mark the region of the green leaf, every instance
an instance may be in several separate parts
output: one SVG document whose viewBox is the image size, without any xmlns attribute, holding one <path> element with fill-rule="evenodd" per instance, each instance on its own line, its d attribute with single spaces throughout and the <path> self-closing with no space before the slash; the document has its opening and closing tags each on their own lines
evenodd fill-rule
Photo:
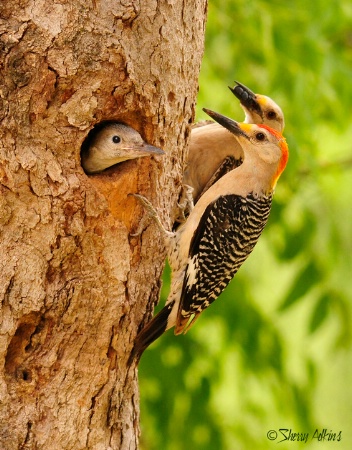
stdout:
<svg viewBox="0 0 352 450">
<path fill-rule="evenodd" d="M 331 296 L 327 293 L 320 298 L 316 304 L 315 308 L 311 317 L 309 325 L 309 333 L 313 333 L 321 326 L 323 322 L 327 317 L 329 312 L 329 308 L 331 300 Z"/>
<path fill-rule="evenodd" d="M 311 260 L 298 276 L 294 282 L 292 289 L 290 291 L 280 307 L 279 310 L 282 311 L 288 308 L 304 296 L 317 284 L 318 284 L 322 277 L 322 275 L 315 261 Z"/>
</svg>

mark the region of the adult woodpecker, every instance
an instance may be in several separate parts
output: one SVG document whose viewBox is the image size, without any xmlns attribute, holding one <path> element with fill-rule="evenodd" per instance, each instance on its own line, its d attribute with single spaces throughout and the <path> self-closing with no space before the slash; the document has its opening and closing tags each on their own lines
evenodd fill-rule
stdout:
<svg viewBox="0 0 352 450">
<path fill-rule="evenodd" d="M 205 112 L 235 136 L 244 152 L 244 160 L 242 164 L 222 177 L 203 194 L 186 220 L 174 233 L 164 230 L 155 211 L 149 202 L 141 196 L 137 196 L 155 219 L 164 232 L 172 274 L 170 293 L 165 306 L 142 330 L 137 336 L 131 358 L 138 358 L 147 347 L 168 329 L 174 327 L 176 335 L 187 331 L 197 318 L 222 292 L 252 251 L 266 224 L 270 212 L 273 194 L 278 179 L 285 168 L 288 158 L 288 147 L 284 138 L 280 133 L 263 124 L 259 125 L 240 123 L 205 108 Z"/>
<path fill-rule="evenodd" d="M 193 188 L 192 194 L 194 203 L 196 203 L 201 195 L 216 181 L 226 173 L 231 170 L 239 166 L 243 160 L 243 150 L 237 136 L 229 134 L 227 130 L 217 123 L 205 123 L 207 124 L 192 129 L 188 158 L 183 183 Z M 245 123 L 263 124 L 267 125 L 281 133 L 284 128 L 284 116 L 280 107 L 269 97 L 259 94 L 255 94 L 248 88 L 241 83 L 235 82 L 238 84 L 233 88 L 228 87 L 240 101 L 241 106 L 245 113 Z"/>
<path fill-rule="evenodd" d="M 132 128 L 123 124 L 110 122 L 97 129 L 93 129 L 82 147 L 81 156 L 81 163 L 83 168 L 87 174 L 92 174 L 101 172 L 107 168 L 127 160 L 150 156 L 153 154 L 165 154 L 162 150 L 146 143 L 138 132 Z"/>
</svg>

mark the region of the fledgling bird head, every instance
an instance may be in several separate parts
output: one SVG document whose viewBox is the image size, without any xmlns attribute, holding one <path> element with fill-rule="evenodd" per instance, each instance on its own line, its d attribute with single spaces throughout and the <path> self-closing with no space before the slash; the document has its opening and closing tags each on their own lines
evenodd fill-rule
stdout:
<svg viewBox="0 0 352 450">
<path fill-rule="evenodd" d="M 288 146 L 285 139 L 280 132 L 263 124 L 256 124 L 240 123 L 213 111 L 203 108 L 207 114 L 237 137 L 241 141 L 244 152 L 244 161 L 249 160 L 256 162 L 262 161 L 270 174 L 270 189 L 274 189 L 278 179 L 285 168 L 288 160 L 289 153 Z"/>
<path fill-rule="evenodd" d="M 81 158 L 82 166 L 87 174 L 92 174 L 100 172 L 107 168 L 124 161 L 152 155 L 153 154 L 164 154 L 163 150 L 146 143 L 138 132 L 129 126 L 119 123 L 108 123 L 96 132 L 88 142 L 86 149 L 82 147 Z"/>
<path fill-rule="evenodd" d="M 231 91 L 240 101 L 241 106 L 245 113 L 245 122 L 255 124 L 264 124 L 282 133 L 285 126 L 284 115 L 281 109 L 271 98 L 264 95 L 254 93 L 246 86 L 236 81 L 236 85 L 234 88 L 228 87 Z"/>
</svg>

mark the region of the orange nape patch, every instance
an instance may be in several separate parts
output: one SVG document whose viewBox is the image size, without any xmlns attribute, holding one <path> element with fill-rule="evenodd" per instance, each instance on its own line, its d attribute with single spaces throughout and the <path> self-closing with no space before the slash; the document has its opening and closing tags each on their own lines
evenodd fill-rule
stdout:
<svg viewBox="0 0 352 450">
<path fill-rule="evenodd" d="M 278 168 L 273 178 L 272 185 L 274 188 L 277 182 L 277 181 L 284 170 L 287 164 L 289 155 L 289 150 L 288 145 L 285 138 L 284 137 L 279 131 L 273 129 L 268 126 L 263 124 L 259 124 L 258 127 L 264 128 L 277 138 L 279 145 L 281 149 L 282 155 L 279 163 Z"/>
<path fill-rule="evenodd" d="M 274 178 L 275 178 L 274 184 L 275 182 L 275 185 L 277 181 L 281 174 L 284 170 L 287 164 L 289 155 L 288 145 L 287 144 L 285 139 L 284 141 L 280 142 L 280 146 L 282 151 L 282 156 L 280 160 L 278 168 Z"/>
</svg>

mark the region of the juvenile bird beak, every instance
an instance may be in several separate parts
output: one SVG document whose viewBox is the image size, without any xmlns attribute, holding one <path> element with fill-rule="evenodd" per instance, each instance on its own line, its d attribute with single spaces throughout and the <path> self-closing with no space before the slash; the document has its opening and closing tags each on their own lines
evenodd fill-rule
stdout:
<svg viewBox="0 0 352 450">
<path fill-rule="evenodd" d="M 126 146 L 122 149 L 127 152 L 126 153 L 127 159 L 137 158 L 154 154 L 157 155 L 164 155 L 165 153 L 163 150 L 157 147 L 147 144 L 144 143 L 139 145 L 135 144 L 134 144 L 130 146 Z"/>
<path fill-rule="evenodd" d="M 248 140 L 248 137 L 246 133 L 240 128 L 239 123 L 225 116 L 211 110 L 204 108 L 203 107 L 203 111 L 211 117 L 217 122 L 228 130 L 232 133 L 237 136 L 243 136 L 247 138 Z"/>
<path fill-rule="evenodd" d="M 257 100 L 256 94 L 252 92 L 249 88 L 239 82 L 235 81 L 236 85 L 234 88 L 229 87 L 232 93 L 239 99 L 241 104 L 250 111 L 256 111 L 263 119 L 263 113 L 262 109 Z"/>
</svg>

